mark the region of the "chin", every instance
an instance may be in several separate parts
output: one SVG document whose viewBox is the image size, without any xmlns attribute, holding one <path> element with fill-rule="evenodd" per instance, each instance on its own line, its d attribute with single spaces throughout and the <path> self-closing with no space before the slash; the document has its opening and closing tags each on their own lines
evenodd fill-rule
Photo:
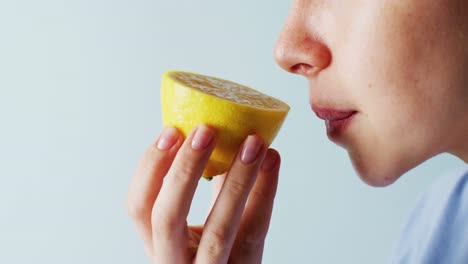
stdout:
<svg viewBox="0 0 468 264">
<path fill-rule="evenodd" d="M 403 166 L 402 167 L 403 163 L 395 161 L 394 163 L 389 160 L 378 160 L 376 157 L 370 158 L 361 157 L 352 153 L 348 153 L 352 162 L 354 168 L 356 172 L 362 181 L 368 185 L 374 187 L 385 187 L 390 185 L 397 181 L 402 175 L 415 166 Z"/>
</svg>

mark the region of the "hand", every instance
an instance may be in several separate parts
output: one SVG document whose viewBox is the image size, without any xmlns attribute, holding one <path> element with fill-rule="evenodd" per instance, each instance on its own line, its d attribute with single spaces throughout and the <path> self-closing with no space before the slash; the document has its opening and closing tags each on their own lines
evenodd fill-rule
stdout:
<svg viewBox="0 0 468 264">
<path fill-rule="evenodd" d="M 228 173 L 214 178 L 215 196 L 211 210 L 203 226 L 188 226 L 186 220 L 197 185 L 209 157 L 215 146 L 215 138 L 213 130 L 202 124 L 194 129 L 187 137 L 185 141 L 175 128 L 165 128 L 155 143 L 147 150 L 131 183 L 127 201 L 127 208 L 145 245 L 146 250 L 153 263 L 203 263 L 261 263 L 265 238 L 268 230 L 278 179 L 280 156 L 275 150 L 267 149 L 262 139 L 257 135 L 251 135 L 244 142 Z"/>
</svg>

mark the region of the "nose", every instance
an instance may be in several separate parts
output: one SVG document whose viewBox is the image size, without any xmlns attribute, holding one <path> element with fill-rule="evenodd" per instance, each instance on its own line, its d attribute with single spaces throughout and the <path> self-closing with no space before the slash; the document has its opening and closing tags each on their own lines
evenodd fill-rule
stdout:
<svg viewBox="0 0 468 264">
<path fill-rule="evenodd" d="M 315 76 L 330 65 L 332 58 L 330 50 L 326 45 L 319 34 L 317 29 L 312 24 L 318 20 L 314 16 L 314 12 L 310 10 L 306 12 L 307 8 L 297 6 L 292 9 L 281 33 L 276 43 L 274 50 L 274 56 L 277 63 L 280 67 L 289 72 L 302 75 L 306 77 L 311 77 Z"/>
</svg>

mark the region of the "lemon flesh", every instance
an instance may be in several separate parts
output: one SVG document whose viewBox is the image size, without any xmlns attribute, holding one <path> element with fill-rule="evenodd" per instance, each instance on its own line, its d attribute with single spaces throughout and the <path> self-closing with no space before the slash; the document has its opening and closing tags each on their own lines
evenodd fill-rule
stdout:
<svg viewBox="0 0 468 264">
<path fill-rule="evenodd" d="M 229 168 L 238 151 L 239 147 L 248 135 L 256 133 L 262 137 L 268 147 L 272 142 L 284 121 L 290 108 L 287 104 L 277 99 L 240 84 L 214 77 L 183 71 L 170 70 L 165 72 L 162 79 L 161 92 L 162 117 L 164 126 L 174 126 L 186 136 L 195 127 L 200 124 L 205 124 L 215 129 L 216 135 L 216 146 L 203 173 L 208 178 L 225 173 Z"/>
</svg>

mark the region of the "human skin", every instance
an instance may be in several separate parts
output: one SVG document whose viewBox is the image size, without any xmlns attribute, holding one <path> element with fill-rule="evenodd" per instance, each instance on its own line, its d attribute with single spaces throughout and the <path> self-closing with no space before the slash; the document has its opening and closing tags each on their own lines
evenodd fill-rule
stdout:
<svg viewBox="0 0 468 264">
<path fill-rule="evenodd" d="M 308 79 L 311 105 L 328 109 L 352 110 L 357 112 L 347 130 L 332 139 L 347 150 L 357 172 L 366 183 L 375 186 L 385 186 L 391 184 L 407 171 L 433 156 L 445 152 L 453 153 L 468 162 L 468 2 L 461 0 L 405 0 L 401 1 L 379 0 L 335 1 L 314 1 L 304 0 L 295 2 L 275 48 L 275 57 L 279 65 L 286 71 L 302 75 Z"/>
<path fill-rule="evenodd" d="M 204 226 L 188 226 L 186 221 L 195 190 L 203 170 L 216 143 L 215 133 L 209 126 L 201 125 L 190 132 L 186 139 L 173 127 L 165 128 L 155 142 L 147 149 L 131 183 L 127 199 L 127 209 L 145 245 L 146 251 L 153 263 L 245 263 L 261 263 L 264 242 L 268 229 L 277 185 L 280 162 L 279 154 L 273 149 L 266 149 L 264 141 L 257 135 L 250 135 L 242 145 L 228 173 L 214 178 L 214 198 L 210 212 Z"/>
<path fill-rule="evenodd" d="M 289 72 L 302 75 L 308 78 L 311 104 L 315 107 L 356 112 L 348 127 L 330 138 L 347 150 L 357 172 L 366 183 L 375 186 L 385 186 L 391 184 L 407 171 L 433 156 L 446 151 L 468 161 L 468 2 L 463 0 L 404 0 L 398 1 L 382 0 L 326 1 L 299 0 L 294 2 L 291 12 L 276 45 L 274 54 L 279 65 Z M 185 140 L 175 128 L 167 127 L 145 153 L 132 181 L 127 200 L 128 211 L 153 263 L 261 263 L 264 241 L 268 230 L 278 179 L 280 156 L 275 150 L 265 148 L 263 141 L 253 134 L 244 142 L 229 172 L 214 179 L 215 192 L 212 209 L 203 226 L 188 226 L 186 221 L 191 202 L 200 176 L 216 141 L 216 136 L 209 127 L 202 125 L 193 130 Z"/>
</svg>

